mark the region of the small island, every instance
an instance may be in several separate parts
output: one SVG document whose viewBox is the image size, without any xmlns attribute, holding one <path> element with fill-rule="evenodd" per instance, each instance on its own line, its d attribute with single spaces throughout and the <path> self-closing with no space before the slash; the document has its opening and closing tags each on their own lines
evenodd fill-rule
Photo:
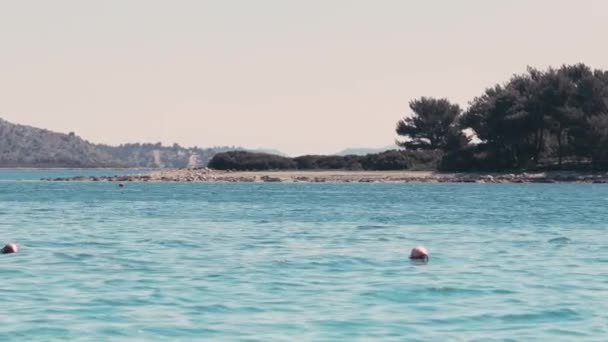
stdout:
<svg viewBox="0 0 608 342">
<path fill-rule="evenodd" d="M 466 111 L 448 100 L 425 97 L 413 100 L 409 104 L 411 111 L 406 117 L 398 121 L 394 132 L 403 139 L 396 141 L 399 149 L 364 155 L 306 155 L 293 158 L 272 154 L 237 150 L 216 152 L 205 167 L 163 169 L 146 174 L 106 177 L 79 177 L 53 180 L 211 182 L 458 182 L 513 183 L 536 182 L 546 183 L 561 182 L 608 183 L 608 71 L 590 69 L 584 63 L 540 70 L 529 68 L 526 73 L 513 75 L 507 82 L 493 86 L 471 101 Z"/>
<path fill-rule="evenodd" d="M 398 136 L 391 150 L 371 151 L 367 154 L 304 155 L 295 157 L 243 149 L 238 147 L 186 148 L 176 144 L 164 147 L 161 143 L 127 144 L 116 146 L 90 143 L 73 133 L 66 134 L 10 123 L 0 118 L 0 168 L 83 168 L 152 169 L 151 173 L 126 176 L 55 178 L 45 180 L 205 182 L 215 181 L 272 182 L 566 182 L 606 183 L 608 167 L 608 71 L 594 69 L 582 63 L 541 70 L 530 68 L 523 74 L 515 74 L 507 81 L 489 88 L 469 102 L 468 108 L 464 109 L 445 98 L 420 97 L 409 102 L 410 111 L 392 128 L 387 128 L 387 142 L 391 140 L 389 132 Z"/>
</svg>

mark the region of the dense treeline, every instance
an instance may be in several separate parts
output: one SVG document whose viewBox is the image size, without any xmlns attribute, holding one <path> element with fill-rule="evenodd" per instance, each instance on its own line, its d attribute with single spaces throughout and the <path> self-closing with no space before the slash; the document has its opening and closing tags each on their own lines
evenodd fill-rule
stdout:
<svg viewBox="0 0 608 342">
<path fill-rule="evenodd" d="M 407 170 L 435 170 L 443 154 L 441 151 L 400 151 L 392 150 L 385 152 L 360 156 L 356 155 L 338 156 L 307 155 L 294 158 L 284 157 L 270 154 L 241 151 L 233 151 L 216 154 L 209 163 L 210 168 L 221 170 L 253 171 L 260 170 Z"/>
<path fill-rule="evenodd" d="M 406 150 L 391 151 L 363 156 L 302 156 L 293 159 L 271 155 L 240 152 L 229 152 L 216 155 L 209 164 L 211 168 L 242 170 L 295 169 L 401 170 L 408 169 L 437 169 L 447 171 L 499 171 L 565 169 L 608 169 L 608 71 L 594 70 L 583 64 L 562 66 L 558 69 L 540 70 L 529 68 L 526 73 L 512 76 L 506 83 L 493 86 L 471 101 L 469 108 L 465 110 L 447 100 L 423 97 L 410 102 L 411 115 L 398 122 L 395 132 L 406 139 L 396 142 Z"/>
<path fill-rule="evenodd" d="M 260 170 L 283 169 L 287 170 L 296 168 L 296 163 L 290 158 L 272 154 L 241 151 L 230 151 L 216 154 L 211 160 L 208 165 L 211 168 L 219 170 Z"/>
<path fill-rule="evenodd" d="M 573 169 L 599 169 L 608 167 L 608 71 L 594 70 L 582 64 L 541 71 L 531 68 L 524 74 L 514 76 L 504 84 L 500 84 L 488 89 L 480 96 L 474 99 L 466 111 L 444 99 L 422 98 L 409 103 L 414 115 L 400 121 L 397 126 L 397 133 L 407 139 L 400 143 L 403 147 L 422 151 L 440 150 L 445 153 L 439 169 L 465 171 L 488 170 Z M 472 132 L 475 143 L 462 132 Z"/>
</svg>

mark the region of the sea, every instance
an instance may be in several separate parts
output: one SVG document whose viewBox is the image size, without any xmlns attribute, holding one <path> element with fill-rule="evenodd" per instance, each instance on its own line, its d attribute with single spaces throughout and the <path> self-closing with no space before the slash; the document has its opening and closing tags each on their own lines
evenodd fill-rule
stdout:
<svg viewBox="0 0 608 342">
<path fill-rule="evenodd" d="M 472 184 L 292 183 L 126 183 L 124 189 L 110 182 L 45 182 L 41 178 L 80 175 L 121 174 L 133 171 L 0 170 L 0 243 L 16 242 L 20 253 L 0 255 L 0 341 L 476 341 L 608 341 L 608 184 Z M 427 263 L 409 261 L 411 247 L 424 245 L 431 255 Z"/>
</svg>

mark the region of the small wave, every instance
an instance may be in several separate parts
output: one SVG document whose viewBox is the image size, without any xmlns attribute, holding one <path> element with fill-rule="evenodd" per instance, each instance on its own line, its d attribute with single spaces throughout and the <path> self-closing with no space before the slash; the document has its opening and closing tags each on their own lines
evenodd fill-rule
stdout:
<svg viewBox="0 0 608 342">
<path fill-rule="evenodd" d="M 188 307 L 188 309 L 192 310 L 198 313 L 226 313 L 231 311 L 231 308 L 227 306 L 220 304 L 211 304 L 209 305 L 196 305 Z"/>
<path fill-rule="evenodd" d="M 503 321 L 508 322 L 536 323 L 545 322 L 553 322 L 557 320 L 572 320 L 579 317 L 579 313 L 571 309 L 559 309 L 557 310 L 546 310 L 538 312 L 533 313 L 513 314 L 502 315 L 497 317 Z"/>
<path fill-rule="evenodd" d="M 380 300 L 398 303 L 418 303 L 427 300 L 428 298 L 449 297 L 474 297 L 486 294 L 486 291 L 475 289 L 470 289 L 451 287 L 431 287 L 422 289 L 418 289 L 413 287 L 406 287 L 402 288 L 389 288 L 364 292 L 362 296 Z"/>
<path fill-rule="evenodd" d="M 559 329 L 549 329 L 545 332 L 552 334 L 560 336 L 564 336 L 583 337 L 589 337 L 590 335 L 586 333 L 578 331 L 573 330 Z"/>
<path fill-rule="evenodd" d="M 324 261 L 320 260 L 311 261 L 301 266 L 305 268 L 322 269 L 334 273 L 349 272 L 355 269 L 359 269 L 362 267 L 374 267 L 378 265 L 371 260 L 364 258 L 349 258 L 347 259 L 340 259 Z"/>
<path fill-rule="evenodd" d="M 52 208 L 32 208 L 31 211 L 36 212 L 50 212 L 55 210 Z"/>
<path fill-rule="evenodd" d="M 452 287 L 430 287 L 425 289 L 428 292 L 434 294 L 438 294 L 450 296 L 453 295 L 477 295 L 485 293 L 483 290 Z"/>
<path fill-rule="evenodd" d="M 94 255 L 86 253 L 72 254 L 65 253 L 61 252 L 56 252 L 52 255 L 59 259 L 65 260 L 76 261 L 82 261 L 94 258 Z"/>
<path fill-rule="evenodd" d="M 571 321 L 580 319 L 580 315 L 576 311 L 569 309 L 559 309 L 557 310 L 546 310 L 537 312 L 525 313 L 519 313 L 499 315 L 491 314 L 487 313 L 478 315 L 449 318 L 450 319 L 444 318 L 432 319 L 431 322 L 438 324 L 450 324 L 472 322 L 491 324 L 500 322 L 505 323 L 520 323 L 522 324 L 555 322 L 560 321 Z"/>
<path fill-rule="evenodd" d="M 124 279 L 120 278 L 121 279 L 108 279 L 103 282 L 105 286 L 118 286 L 126 283 L 128 282 Z"/>
<path fill-rule="evenodd" d="M 384 229 L 389 228 L 389 226 L 377 225 L 360 225 L 355 228 L 358 230 L 369 230 Z"/>
<path fill-rule="evenodd" d="M 193 248 L 197 248 L 199 245 L 193 242 L 186 240 L 166 240 L 158 242 L 160 246 L 171 248 L 180 248 L 184 247 Z"/>
<path fill-rule="evenodd" d="M 558 238 L 553 238 L 548 240 L 547 242 L 553 244 L 568 244 L 572 242 L 572 240 L 566 237 L 556 237 Z"/>
<path fill-rule="evenodd" d="M 516 294 L 517 292 L 515 291 L 503 289 L 496 289 L 491 291 L 493 292 L 491 293 L 498 294 Z"/>
</svg>

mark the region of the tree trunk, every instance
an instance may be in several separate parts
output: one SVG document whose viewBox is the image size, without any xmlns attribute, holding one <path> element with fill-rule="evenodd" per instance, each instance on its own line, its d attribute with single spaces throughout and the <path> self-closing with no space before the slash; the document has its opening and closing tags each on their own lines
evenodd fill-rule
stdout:
<svg viewBox="0 0 608 342">
<path fill-rule="evenodd" d="M 534 158 L 534 164 L 536 165 L 538 164 L 539 154 L 538 150 L 539 142 L 539 130 L 537 130 L 535 131 L 534 142 L 534 155 L 533 160 Z"/>
<path fill-rule="evenodd" d="M 537 149 L 536 154 L 536 161 L 537 163 L 540 159 L 540 154 L 541 154 L 544 141 L 544 128 L 541 128 L 540 130 L 540 134 L 539 136 Z"/>
<path fill-rule="evenodd" d="M 563 155 L 562 148 L 562 138 L 563 140 L 562 124 L 560 123 L 558 127 L 558 166 L 561 171 L 562 167 L 562 153 Z"/>
</svg>

